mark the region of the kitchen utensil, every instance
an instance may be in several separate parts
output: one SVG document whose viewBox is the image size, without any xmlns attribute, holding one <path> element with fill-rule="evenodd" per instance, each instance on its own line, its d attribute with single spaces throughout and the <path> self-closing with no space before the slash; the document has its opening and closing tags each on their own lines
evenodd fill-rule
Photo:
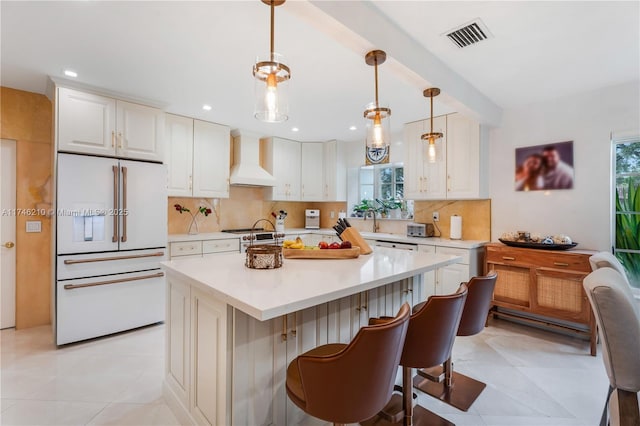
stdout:
<svg viewBox="0 0 640 426">
<path fill-rule="evenodd" d="M 343 231 L 340 237 L 343 241 L 350 241 L 354 247 L 360 247 L 360 254 L 366 255 L 372 253 L 373 250 L 371 248 L 360 234 L 356 228 L 350 227 Z"/>
<path fill-rule="evenodd" d="M 278 216 L 274 213 L 276 212 L 271 212 L 271 215 L 276 219 L 278 219 Z"/>
</svg>

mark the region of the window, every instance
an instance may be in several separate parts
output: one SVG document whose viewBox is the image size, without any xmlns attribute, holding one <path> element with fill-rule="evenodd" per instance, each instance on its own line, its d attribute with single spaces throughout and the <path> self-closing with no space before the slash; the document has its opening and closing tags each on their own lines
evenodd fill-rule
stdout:
<svg viewBox="0 0 640 426">
<path fill-rule="evenodd" d="M 633 286 L 640 288 L 640 137 L 614 140 L 614 152 L 615 156 L 614 167 L 615 220 L 614 227 L 614 252 L 616 256 L 624 266 L 630 281 Z"/>
<path fill-rule="evenodd" d="M 356 205 L 365 205 L 370 206 L 379 210 L 383 217 L 391 213 L 398 214 L 400 211 L 400 217 L 391 217 L 407 219 L 412 217 L 411 203 L 407 204 L 404 200 L 404 169 L 402 164 L 384 164 L 386 165 L 365 166 L 360 168 L 359 173 L 358 199 Z M 399 206 L 395 210 L 394 206 Z"/>
</svg>

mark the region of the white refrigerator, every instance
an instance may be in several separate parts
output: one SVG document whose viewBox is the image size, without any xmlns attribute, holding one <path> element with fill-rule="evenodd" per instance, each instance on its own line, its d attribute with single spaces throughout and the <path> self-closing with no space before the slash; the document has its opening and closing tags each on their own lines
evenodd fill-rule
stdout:
<svg viewBox="0 0 640 426">
<path fill-rule="evenodd" d="M 166 258 L 167 234 L 167 167 L 156 163 L 60 153 L 57 160 L 56 230 L 56 274 L 54 295 L 56 344 L 60 345 L 101 336 L 163 321 L 165 316 L 165 279 L 158 263 Z"/>
</svg>

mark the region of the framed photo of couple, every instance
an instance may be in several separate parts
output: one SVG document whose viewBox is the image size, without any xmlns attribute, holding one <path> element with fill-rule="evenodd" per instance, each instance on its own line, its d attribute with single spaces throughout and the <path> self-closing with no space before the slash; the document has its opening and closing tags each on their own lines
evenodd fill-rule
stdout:
<svg viewBox="0 0 640 426">
<path fill-rule="evenodd" d="M 550 144 L 516 148 L 515 153 L 516 166 L 515 173 L 515 191 L 521 191 L 546 190 L 573 189 L 574 170 L 573 141 L 566 141 Z"/>
</svg>

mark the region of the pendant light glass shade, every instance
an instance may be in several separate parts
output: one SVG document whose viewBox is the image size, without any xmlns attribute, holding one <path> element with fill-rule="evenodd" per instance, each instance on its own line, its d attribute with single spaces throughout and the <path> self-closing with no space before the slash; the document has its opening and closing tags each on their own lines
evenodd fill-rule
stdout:
<svg viewBox="0 0 640 426">
<path fill-rule="evenodd" d="M 289 67 L 285 65 L 283 56 L 274 52 L 274 11 L 275 7 L 283 4 L 285 0 L 262 0 L 262 2 L 270 6 L 271 12 L 270 41 L 270 54 L 265 58 L 258 58 L 253 68 L 253 75 L 255 78 L 255 105 L 254 116 L 258 119 L 265 122 L 282 122 L 288 120 L 288 101 L 287 90 L 288 82 L 291 76 Z"/>
<path fill-rule="evenodd" d="M 430 98 L 430 132 L 421 135 L 421 139 L 427 141 L 428 145 L 427 157 L 429 163 L 435 163 L 437 155 L 436 146 L 436 141 L 444 136 L 442 133 L 433 131 L 433 97 L 437 96 L 441 93 L 439 88 L 428 88 L 423 91 L 423 96 Z"/>
<path fill-rule="evenodd" d="M 273 53 L 266 59 L 262 60 L 259 58 L 254 66 L 255 88 L 255 105 L 254 116 L 261 121 L 274 123 L 288 120 L 288 84 L 290 77 L 289 68 L 281 62 L 285 59 L 277 53 Z"/>
<path fill-rule="evenodd" d="M 378 66 L 386 61 L 386 53 L 380 50 L 375 50 L 367 53 L 365 57 L 365 62 L 369 65 L 374 67 L 375 77 L 375 101 L 367 105 L 363 115 L 366 120 L 366 159 L 368 164 L 383 163 L 388 162 L 389 147 L 390 141 L 390 118 L 391 112 L 390 108 L 381 106 L 378 97 Z"/>
</svg>

